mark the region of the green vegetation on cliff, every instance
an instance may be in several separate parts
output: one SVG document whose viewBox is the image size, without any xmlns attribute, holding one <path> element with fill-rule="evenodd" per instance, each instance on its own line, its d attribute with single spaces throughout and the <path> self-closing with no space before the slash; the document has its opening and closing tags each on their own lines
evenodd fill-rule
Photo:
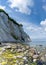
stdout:
<svg viewBox="0 0 46 65">
<path fill-rule="evenodd" d="M 3 12 L 7 15 L 9 20 L 13 22 L 13 23 L 18 25 L 19 26 L 24 26 L 22 24 L 18 24 L 16 21 L 9 17 L 9 15 L 2 9 L 0 9 L 0 12 Z"/>
</svg>

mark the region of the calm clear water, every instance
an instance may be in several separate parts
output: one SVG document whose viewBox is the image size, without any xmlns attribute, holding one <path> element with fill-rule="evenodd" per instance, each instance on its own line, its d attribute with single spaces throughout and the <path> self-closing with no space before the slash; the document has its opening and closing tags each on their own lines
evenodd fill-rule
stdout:
<svg viewBox="0 0 46 65">
<path fill-rule="evenodd" d="M 31 46 L 41 45 L 46 46 L 46 41 L 38 41 L 34 40 L 36 41 L 32 40 L 34 41 L 27 43 Z"/>
</svg>

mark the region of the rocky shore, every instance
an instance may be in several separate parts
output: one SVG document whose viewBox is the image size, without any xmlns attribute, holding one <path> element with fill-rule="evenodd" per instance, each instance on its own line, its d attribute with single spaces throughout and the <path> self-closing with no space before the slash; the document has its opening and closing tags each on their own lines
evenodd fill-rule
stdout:
<svg viewBox="0 0 46 65">
<path fill-rule="evenodd" d="M 38 51 L 36 47 L 34 48 L 35 47 L 30 47 L 29 45 L 17 43 L 18 44 L 14 43 L 16 44 L 12 43 L 13 44 L 8 43 L 6 44 L 8 45 L 0 46 L 0 65 L 46 65 L 46 47 L 45 49 L 44 47 L 42 51 Z"/>
</svg>

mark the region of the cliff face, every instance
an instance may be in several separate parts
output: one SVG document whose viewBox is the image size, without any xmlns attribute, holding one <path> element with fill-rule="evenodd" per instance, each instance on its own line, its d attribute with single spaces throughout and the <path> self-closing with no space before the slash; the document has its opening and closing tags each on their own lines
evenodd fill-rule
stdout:
<svg viewBox="0 0 46 65">
<path fill-rule="evenodd" d="M 30 39 L 28 35 L 24 32 L 23 27 L 22 25 L 17 23 L 17 22 L 10 18 L 6 12 L 0 9 L 0 42 L 25 42 L 30 41 Z"/>
</svg>

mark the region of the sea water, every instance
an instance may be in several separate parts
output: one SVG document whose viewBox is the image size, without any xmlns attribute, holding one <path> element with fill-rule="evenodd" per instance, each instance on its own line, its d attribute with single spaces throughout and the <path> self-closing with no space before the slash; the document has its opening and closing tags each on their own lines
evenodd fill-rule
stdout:
<svg viewBox="0 0 46 65">
<path fill-rule="evenodd" d="M 31 45 L 29 46 L 36 46 L 41 45 L 46 46 L 46 41 L 38 40 L 33 40 L 27 44 Z"/>
</svg>

